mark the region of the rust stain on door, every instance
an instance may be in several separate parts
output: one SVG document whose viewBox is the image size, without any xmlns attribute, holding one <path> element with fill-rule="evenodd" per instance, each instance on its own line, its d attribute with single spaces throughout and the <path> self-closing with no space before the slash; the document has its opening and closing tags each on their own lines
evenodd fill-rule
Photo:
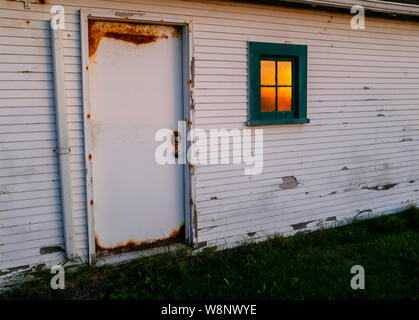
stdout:
<svg viewBox="0 0 419 320">
<path fill-rule="evenodd" d="M 96 253 L 97 258 L 105 257 L 129 252 L 140 251 L 146 249 L 161 247 L 173 244 L 178 243 L 184 242 L 185 238 L 185 230 L 184 223 L 177 229 L 173 230 L 169 236 L 164 238 L 143 241 L 139 242 L 130 239 L 127 243 L 118 244 L 113 247 L 105 247 L 101 246 L 99 240 L 98 235 L 95 235 Z"/>
<path fill-rule="evenodd" d="M 154 139 L 156 129 L 172 126 L 182 118 L 182 27 L 153 24 L 88 20 L 90 118 L 86 120 L 90 122 L 90 141 L 92 158 L 87 155 L 87 161 L 91 160 L 91 183 L 93 187 L 95 218 L 94 226 L 96 254 L 97 258 L 184 242 L 185 235 L 183 205 L 184 198 L 180 186 L 183 186 L 183 172 L 181 167 L 166 166 L 162 168 L 154 159 L 155 148 Z M 174 131 L 172 139 L 174 148 L 179 147 L 179 132 Z M 160 115 L 149 124 L 152 114 Z M 143 139 L 130 139 L 139 136 Z"/>
<path fill-rule="evenodd" d="M 183 29 L 179 26 L 158 25 L 135 23 L 119 22 L 110 22 L 94 20 L 89 20 L 88 23 L 89 47 L 89 57 L 94 55 L 102 38 L 105 37 L 128 42 L 140 45 L 155 42 L 159 39 L 167 39 L 170 37 L 180 37 Z"/>
</svg>

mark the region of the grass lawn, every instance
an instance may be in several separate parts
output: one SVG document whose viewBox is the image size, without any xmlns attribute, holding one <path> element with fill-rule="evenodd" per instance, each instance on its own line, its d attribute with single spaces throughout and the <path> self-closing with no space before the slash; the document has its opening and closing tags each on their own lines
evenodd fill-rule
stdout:
<svg viewBox="0 0 419 320">
<path fill-rule="evenodd" d="M 47 272 L 39 272 L 39 280 L 26 283 L 20 288 L 0 295 L 0 299 L 182 299 L 407 299 L 419 299 L 419 210 L 412 208 L 400 214 L 381 217 L 365 221 L 358 221 L 346 226 L 286 238 L 278 237 L 256 244 L 247 244 L 237 248 L 223 251 L 212 251 L 193 256 L 186 251 L 140 259 L 123 265 L 103 267 L 85 267 L 74 273 L 66 272 L 66 290 L 52 290 L 49 285 L 52 275 Z M 352 265 L 362 265 L 365 270 L 365 290 L 352 290 L 349 282 L 353 276 L 350 272 Z"/>
</svg>

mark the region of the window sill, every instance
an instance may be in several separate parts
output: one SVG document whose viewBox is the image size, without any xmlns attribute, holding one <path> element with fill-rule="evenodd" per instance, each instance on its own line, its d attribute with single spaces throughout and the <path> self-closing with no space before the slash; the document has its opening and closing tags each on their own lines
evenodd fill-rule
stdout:
<svg viewBox="0 0 419 320">
<path fill-rule="evenodd" d="M 305 118 L 302 118 L 298 119 L 294 119 L 274 120 L 248 120 L 247 122 L 247 126 L 261 126 L 274 125 L 293 124 L 303 124 L 308 123 L 311 121 L 309 119 Z"/>
</svg>

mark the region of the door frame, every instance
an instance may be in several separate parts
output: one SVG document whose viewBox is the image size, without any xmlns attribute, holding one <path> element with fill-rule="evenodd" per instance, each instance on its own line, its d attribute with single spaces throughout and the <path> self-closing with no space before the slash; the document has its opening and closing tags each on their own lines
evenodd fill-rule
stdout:
<svg viewBox="0 0 419 320">
<path fill-rule="evenodd" d="M 80 33 L 82 80 L 82 85 L 84 140 L 85 179 L 88 235 L 88 246 L 89 264 L 93 265 L 96 261 L 96 250 L 94 220 L 94 205 L 91 153 L 91 130 L 90 119 L 89 69 L 88 30 L 88 19 L 106 21 L 148 23 L 166 25 L 182 26 L 182 65 L 183 75 L 182 79 L 183 113 L 182 119 L 186 122 L 187 134 L 194 123 L 193 104 L 192 94 L 193 90 L 193 67 L 193 49 L 192 40 L 193 20 L 189 17 L 182 17 L 182 19 L 178 16 L 157 14 L 137 11 L 100 10 L 80 9 Z M 185 242 L 194 248 L 198 242 L 197 233 L 197 217 L 194 200 L 195 198 L 195 176 L 193 172 L 193 166 L 189 165 L 187 162 L 183 166 L 184 217 L 185 229 Z M 186 141 L 186 150 L 189 149 L 191 142 Z"/>
</svg>

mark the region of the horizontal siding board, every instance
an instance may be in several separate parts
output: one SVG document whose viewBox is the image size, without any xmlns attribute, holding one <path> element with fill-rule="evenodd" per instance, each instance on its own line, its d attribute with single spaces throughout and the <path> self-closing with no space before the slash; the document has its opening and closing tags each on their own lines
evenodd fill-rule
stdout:
<svg viewBox="0 0 419 320">
<path fill-rule="evenodd" d="M 54 114 L 55 112 L 54 108 L 46 106 L 47 107 L 4 107 L 0 108 L 0 117 L 16 116 L 29 115 L 45 115 Z"/>
<path fill-rule="evenodd" d="M 307 168 L 305 169 L 317 170 L 324 167 L 335 166 L 342 170 L 349 170 L 349 168 L 355 168 L 365 166 L 365 164 L 377 165 L 381 164 L 392 163 L 396 161 L 414 161 L 418 155 L 418 151 L 404 150 L 396 151 L 393 154 L 389 149 L 388 153 L 380 153 L 379 150 L 369 150 L 369 153 L 361 152 L 346 154 L 347 155 L 338 153 L 330 155 L 329 154 L 323 155 L 313 156 L 314 159 L 304 160 L 297 156 L 293 158 L 279 157 L 276 153 L 264 158 L 267 165 L 263 167 L 269 168 L 281 166 L 281 170 L 288 170 L 294 166 L 298 166 L 298 169 Z M 209 179 L 214 176 L 222 174 L 223 177 L 236 176 L 241 174 L 243 169 L 246 165 L 245 164 L 237 165 L 220 165 L 206 166 L 197 165 L 195 169 L 198 174 L 203 176 L 202 180 Z"/>
<path fill-rule="evenodd" d="M 59 204 L 61 203 L 59 198 L 52 193 L 52 195 L 47 197 L 39 198 L 34 198 L 16 201 L 10 202 L 5 202 L 1 203 L 0 208 L 0 212 L 5 211 L 21 209 L 35 207 L 54 205 Z"/>
<path fill-rule="evenodd" d="M 14 54 L 17 52 L 22 55 L 50 55 L 51 51 L 49 47 L 42 47 L 20 46 L 16 46 L 8 45 L 6 46 L 1 46 L 1 52 L 4 54 Z M 16 68 L 15 69 L 5 70 L 1 69 L 2 72 L 37 72 L 36 69 L 27 69 L 29 68 L 23 69 Z"/>
<path fill-rule="evenodd" d="M 316 211 L 322 214 L 322 210 L 326 210 L 325 213 L 330 212 L 325 217 L 339 215 L 339 210 L 334 210 L 334 206 L 342 205 L 354 211 L 360 211 L 368 209 L 368 200 L 385 201 L 382 199 L 377 199 L 377 193 L 385 194 L 385 200 L 390 200 L 390 195 L 396 199 L 402 195 L 400 194 L 406 193 L 408 200 L 417 197 L 417 186 L 407 186 L 407 182 L 404 187 L 394 188 L 396 190 L 376 191 L 369 191 L 367 192 L 363 189 L 359 189 L 341 192 L 322 197 L 326 200 L 319 197 L 311 198 L 305 197 L 304 193 L 291 195 L 294 201 L 279 202 L 277 201 L 268 201 L 260 202 L 258 206 L 247 206 L 227 208 L 224 211 L 216 212 L 209 214 L 199 210 L 198 218 L 204 225 L 218 219 L 227 219 L 241 217 L 245 216 L 249 214 L 254 214 L 256 219 L 258 217 L 270 216 L 275 211 L 282 214 L 290 214 L 294 213 L 300 216 L 310 216 L 310 210 Z M 351 208 L 351 200 L 358 199 L 366 199 L 365 207 L 360 203 L 353 204 Z M 299 217 L 290 215 L 290 218 L 294 219 Z M 399 205 L 401 201 L 392 202 Z M 331 201 L 325 201 L 329 198 Z M 304 207 L 310 207 L 308 210 Z M 297 203 L 296 199 L 300 199 Z M 329 202 L 333 205 L 328 205 Z M 300 222 L 305 221 L 301 219 Z"/>
<path fill-rule="evenodd" d="M 322 199 L 327 191 L 323 191 L 323 194 L 318 195 L 315 191 L 314 187 L 322 188 L 318 185 L 323 181 L 327 180 L 330 176 L 324 175 L 320 178 L 316 179 L 307 178 L 299 181 L 302 186 L 301 189 L 306 190 L 302 193 L 301 190 L 294 190 L 294 192 L 285 192 L 281 188 L 279 182 L 276 186 L 276 189 L 268 193 L 263 192 L 259 193 L 244 193 L 240 195 L 236 195 L 230 198 L 220 192 L 218 200 L 208 200 L 200 202 L 199 210 L 204 214 L 209 211 L 218 210 L 220 207 L 225 209 L 246 204 L 250 205 L 252 202 L 267 201 L 274 198 L 276 203 L 280 203 L 286 201 L 303 201 L 300 199 L 293 199 L 292 195 L 298 193 L 300 197 L 304 197 L 311 201 L 315 198 L 322 202 L 328 199 Z M 342 190 L 346 190 L 359 189 L 361 193 L 368 193 L 368 188 L 372 188 L 389 184 L 398 183 L 398 180 L 387 178 L 380 181 L 379 178 L 370 179 L 368 175 L 364 176 L 365 168 L 358 169 L 360 170 L 353 169 L 348 173 L 338 175 L 338 171 L 330 182 L 331 184 L 339 178 L 347 185 L 341 184 L 341 188 L 334 189 L 328 194 Z M 389 172 L 406 169 L 406 166 L 402 166 L 390 165 Z M 409 174 L 405 179 L 405 183 L 408 184 L 408 180 L 413 179 L 418 179 L 418 176 Z M 305 192 L 311 193 L 305 196 Z M 210 196 L 212 197 L 216 196 L 216 193 Z M 417 185 L 411 187 L 417 187 Z"/>
<path fill-rule="evenodd" d="M 55 213 L 59 213 L 60 211 L 60 202 L 56 201 L 52 204 L 51 204 L 22 208 L 15 209 L 13 210 L 1 211 L 1 219 L 8 219 L 18 217 L 22 217 L 35 215 Z"/>
<path fill-rule="evenodd" d="M 320 198 L 319 194 L 312 197 L 306 197 L 305 193 L 295 194 L 292 198 L 299 202 L 290 202 L 286 205 L 279 203 L 276 201 L 271 201 L 261 198 L 259 200 L 258 205 L 254 207 L 250 205 L 239 207 L 235 206 L 223 208 L 226 210 L 220 211 L 198 210 L 198 218 L 200 222 L 199 226 L 205 226 L 208 221 L 211 222 L 219 219 L 240 219 L 240 217 L 245 217 L 247 214 L 254 213 L 256 217 L 272 214 L 272 212 L 287 212 L 287 208 L 291 205 L 296 215 L 307 215 L 306 209 L 301 206 L 305 205 L 309 207 L 310 203 L 313 207 L 313 213 L 316 206 L 320 206 L 318 210 L 329 210 L 330 216 L 339 214 L 337 209 L 334 213 L 332 206 L 326 203 L 334 203 L 333 206 L 340 204 L 349 199 L 358 199 L 359 192 L 358 194 L 355 189 L 348 190 L 344 189 L 340 190 L 339 189 L 332 195 L 337 195 L 335 199 L 328 196 L 333 193 L 323 194 Z M 396 194 L 395 199 L 405 193 L 406 197 L 402 201 L 394 202 L 396 205 L 407 201 L 414 205 L 418 194 L 416 185 L 416 189 L 410 191 L 410 193 L 392 191 L 387 194 Z M 353 212 L 367 209 L 357 202 L 356 204 L 352 203 L 352 208 Z M 372 197 L 374 200 L 381 195 L 373 193 Z M 361 194 L 368 193 L 364 189 L 359 188 Z M 351 204 L 350 201 L 345 204 L 350 208 Z"/>
<path fill-rule="evenodd" d="M 277 12 L 277 14 L 266 16 L 265 14 L 261 15 L 260 6 L 257 6 L 258 14 L 253 14 L 244 19 L 237 19 L 236 15 L 232 15 L 227 19 L 223 19 L 219 18 L 214 15 L 210 17 L 200 17 L 199 21 L 203 23 L 218 26 L 232 26 L 267 29 L 266 28 L 285 25 L 285 26 L 294 25 L 299 28 L 304 26 L 317 27 L 325 27 L 326 24 L 329 28 L 338 29 L 344 31 L 348 31 L 348 21 L 353 17 L 348 14 L 333 14 L 326 12 L 318 12 L 310 10 L 305 10 L 289 8 L 268 7 L 271 12 Z M 384 34 L 415 34 L 416 29 L 414 23 L 406 21 L 402 24 L 388 20 L 384 21 L 380 18 L 368 17 L 368 20 L 372 22 L 369 26 L 368 30 Z M 235 13 L 244 13 L 242 6 L 239 11 Z M 256 7 L 251 11 L 254 13 Z"/>
<path fill-rule="evenodd" d="M 20 259 L 18 258 L 14 258 L 1 262 L 2 269 L 10 269 L 22 266 L 35 265 L 45 265 L 46 267 L 50 267 L 63 261 L 65 257 L 63 252 L 57 253 L 53 253 L 44 255 L 40 255 L 39 250 L 37 251 L 33 251 L 35 255 L 25 255 L 25 257 Z"/>
<path fill-rule="evenodd" d="M 241 244 L 244 241 L 252 240 L 253 237 L 247 236 L 254 233 L 259 234 L 264 234 L 263 239 L 274 234 L 280 233 L 289 235 L 296 234 L 299 230 L 295 230 L 289 225 L 297 223 L 306 217 L 298 217 L 300 218 L 281 222 L 264 224 L 254 223 L 250 226 L 247 226 L 243 228 L 235 228 L 234 230 L 224 231 L 217 233 L 214 232 L 200 237 L 200 242 L 207 242 L 207 246 L 214 246 L 218 244 L 222 247 L 226 245 L 231 245 L 233 240 L 229 238 L 235 237 Z M 410 205 L 401 204 L 397 205 L 392 205 L 384 207 L 377 205 L 371 206 L 375 208 L 374 215 L 377 215 L 382 212 L 386 212 L 384 211 L 389 208 L 392 212 L 396 211 L 400 211 L 400 209 L 406 208 Z M 341 209 L 341 212 L 345 212 L 346 218 L 353 217 L 356 213 L 352 210 L 347 210 Z M 320 226 L 313 223 L 311 229 L 315 227 L 319 228 Z M 304 230 L 308 231 L 309 229 Z"/>
<path fill-rule="evenodd" d="M 0 63 L 0 72 L 52 72 L 52 65 L 50 64 L 40 64 L 32 63 L 20 64 L 14 63 L 16 64 L 8 63 Z"/>
<path fill-rule="evenodd" d="M 194 27 L 195 32 L 210 32 L 216 36 L 217 34 L 230 35 L 240 35 L 266 37 L 275 37 L 283 38 L 292 36 L 296 38 L 304 37 L 306 39 L 311 39 L 315 36 L 316 40 L 322 40 L 338 42 L 342 41 L 347 42 L 364 43 L 386 45 L 390 46 L 399 45 L 413 47 L 419 47 L 419 40 L 415 39 L 414 34 L 408 35 L 403 35 L 399 34 L 396 39 L 395 37 L 389 38 L 388 35 L 378 32 L 370 32 L 369 28 L 365 28 L 365 32 L 360 32 L 349 27 L 349 23 L 347 29 L 336 30 L 329 28 L 325 31 L 325 27 L 299 26 L 297 30 L 295 24 L 284 24 L 276 23 L 273 27 L 263 28 L 259 28 L 239 26 L 228 26 L 204 24 L 199 22 Z"/>
<path fill-rule="evenodd" d="M 407 166 L 400 168 L 394 165 L 386 168 L 384 172 L 382 170 L 375 171 L 373 167 L 365 170 L 356 170 L 359 172 L 349 174 L 345 172 L 347 170 L 340 170 L 333 172 L 321 172 L 311 173 L 310 177 L 305 177 L 300 171 L 285 171 L 273 170 L 273 168 L 268 168 L 271 170 L 264 170 L 264 172 L 256 177 L 254 176 L 248 177 L 244 175 L 217 179 L 204 180 L 197 182 L 197 188 L 205 188 L 226 185 L 241 184 L 245 183 L 250 186 L 255 181 L 262 181 L 268 179 L 273 179 L 286 176 L 295 176 L 299 182 L 306 184 L 311 180 L 316 185 L 323 183 L 332 183 L 336 181 L 346 181 L 351 180 L 352 184 L 356 181 L 363 181 L 362 178 L 374 177 L 378 178 L 385 173 L 387 179 L 391 180 L 391 173 L 396 177 L 406 171 L 411 179 L 415 175 L 413 171 L 416 166 Z"/>
<path fill-rule="evenodd" d="M 304 184 L 300 184 L 297 190 L 292 191 L 286 190 L 282 190 L 281 195 L 287 197 L 289 193 L 304 194 L 308 197 L 315 195 L 320 196 L 328 195 L 334 192 L 349 191 L 366 186 L 373 185 L 387 184 L 389 181 L 381 180 L 379 175 L 373 175 L 352 179 L 348 176 L 344 176 L 328 181 L 324 178 L 323 181 L 304 181 Z M 231 196 L 232 197 L 258 193 L 266 191 L 276 191 L 280 190 L 280 184 L 284 183 L 280 174 L 274 177 L 254 181 L 241 187 L 234 184 L 227 184 L 208 187 L 198 188 L 197 193 L 200 201 L 216 200 Z M 401 183 L 416 183 L 418 179 L 414 172 L 407 170 L 403 172 L 398 172 L 400 175 L 398 179 Z M 297 180 L 300 178 L 297 176 Z"/>
<path fill-rule="evenodd" d="M 63 232 L 64 231 L 60 228 L 56 229 L 58 228 L 53 227 L 53 228 L 46 230 L 36 231 L 19 234 L 12 235 L 6 236 L 0 236 L 0 241 L 9 243 L 13 243 L 29 241 L 45 238 L 57 237 L 57 239 L 62 236 Z M 5 241 L 6 239 L 7 237 L 7 241 Z"/>
<path fill-rule="evenodd" d="M 339 183 L 331 183 L 329 188 L 328 185 L 312 186 L 308 184 L 302 188 L 293 191 L 283 190 L 279 190 L 279 183 L 269 186 L 265 186 L 243 191 L 231 192 L 232 197 L 243 197 L 246 191 L 249 196 L 263 198 L 264 194 L 268 194 L 272 196 L 278 194 L 280 198 L 279 201 L 296 201 L 308 203 L 327 202 L 331 199 L 339 201 L 346 197 L 356 197 L 358 193 L 365 193 L 374 192 L 378 197 L 383 190 L 370 190 L 363 187 L 368 185 L 368 180 L 369 179 L 365 179 L 363 184 L 351 185 L 350 182 L 342 181 Z M 230 206 L 226 204 L 225 211 L 215 212 L 211 214 L 207 214 L 209 208 L 199 208 L 200 223 L 205 223 L 205 221 L 213 221 L 219 217 L 229 218 L 236 215 L 239 216 L 245 215 L 247 211 L 240 210 L 231 210 Z M 410 192 L 413 196 L 417 196 L 418 184 L 417 180 L 409 180 L 413 178 L 409 176 L 401 176 L 399 186 L 406 186 L 410 187 Z M 258 212 L 262 217 L 267 207 L 272 207 L 278 209 L 282 208 L 279 202 L 272 203 L 266 200 L 262 206 L 255 207 L 251 206 L 252 208 L 251 212 Z M 217 193 L 212 193 L 211 198 L 207 196 L 207 201 L 217 202 L 220 198 L 215 200 Z M 388 180 L 382 180 L 381 183 L 388 183 Z M 230 195 L 228 194 L 222 194 L 220 197 Z M 374 178 L 369 180 L 376 182 Z M 332 195 L 336 197 L 331 198 Z"/>
<path fill-rule="evenodd" d="M 3 194 L 0 194 L 0 207 L 1 207 L 7 202 L 14 202 L 23 200 L 32 199 L 35 197 L 43 198 L 41 197 L 59 196 L 60 189 L 56 188 L 55 189 L 51 188 L 51 189 L 36 190 L 32 190 L 27 192 L 19 192 Z"/>
<path fill-rule="evenodd" d="M 341 61 L 345 61 L 350 65 L 359 65 L 364 66 L 372 63 L 376 63 L 376 65 L 382 65 L 387 67 L 391 64 L 395 63 L 405 67 L 408 64 L 418 64 L 419 60 L 415 54 L 413 54 L 409 57 L 403 57 L 394 56 L 395 53 L 384 55 L 385 54 L 378 55 L 374 52 L 367 54 L 365 52 L 360 52 L 356 54 L 348 54 L 347 52 L 335 53 L 337 50 L 330 53 L 326 50 L 319 51 L 310 51 L 309 63 L 313 63 L 317 62 L 322 63 L 328 63 L 333 64 Z M 219 61 L 230 62 L 234 62 L 238 63 L 247 61 L 247 56 L 246 49 L 242 49 L 244 53 L 240 54 L 235 54 L 228 51 L 225 53 L 218 53 L 215 49 L 213 53 L 209 53 L 203 50 L 203 53 L 196 53 L 195 56 L 198 61 L 210 61 L 215 62 Z"/>
<path fill-rule="evenodd" d="M 10 235 L 14 235 L 27 233 L 40 231 L 54 229 L 59 229 L 62 224 L 62 220 L 57 220 L 59 221 L 44 221 L 40 223 L 33 223 L 23 224 L 15 226 L 10 226 L 6 228 L 2 228 L 0 232 L 0 238 L 5 237 Z"/>
<path fill-rule="evenodd" d="M 222 248 L 234 246 L 244 241 L 260 241 L 265 239 L 273 234 L 280 233 L 287 235 L 297 234 L 298 230 L 294 230 L 290 225 L 280 227 L 269 225 L 255 227 L 256 231 L 251 233 L 247 234 L 242 230 L 236 230 L 228 236 L 212 237 L 207 240 L 207 246 L 219 246 Z M 378 206 L 374 205 L 372 213 L 373 215 L 389 213 L 397 213 L 407 208 L 412 204 L 406 203 L 408 204 L 392 204 L 388 206 Z M 354 216 L 354 212 L 351 210 L 340 211 L 340 212 L 336 217 L 338 222 L 346 222 Z M 335 225 L 335 221 L 328 225 L 331 226 Z M 293 222 L 289 221 L 287 222 L 291 223 Z"/>
<path fill-rule="evenodd" d="M 380 133 L 374 132 L 369 132 L 365 130 L 352 134 L 353 130 L 350 135 L 343 133 L 337 136 L 331 137 L 326 134 L 316 136 L 308 138 L 305 137 L 306 133 L 294 134 L 295 138 L 290 136 L 289 134 L 279 137 L 276 134 L 264 135 L 264 140 L 263 147 L 264 151 L 269 151 L 269 148 L 276 147 L 284 148 L 289 146 L 306 145 L 312 146 L 311 149 L 315 149 L 322 146 L 325 147 L 340 147 L 356 145 L 375 144 L 379 141 L 392 143 L 397 142 L 401 143 L 410 142 L 419 139 L 419 133 L 418 129 L 414 130 L 404 130 L 399 127 L 399 130 L 395 130 L 391 127 L 386 130 L 376 130 Z M 232 138 L 230 138 L 229 143 L 212 149 L 217 150 L 233 150 Z M 195 143 L 198 147 L 207 145 L 205 141 L 201 142 L 198 141 Z M 211 132 L 206 131 L 209 140 Z M 333 145 L 329 145 L 326 143 L 333 143 Z M 389 140 L 383 140 L 387 138 Z"/>
<path fill-rule="evenodd" d="M 296 164 L 288 164 L 281 167 L 281 171 L 272 172 L 274 167 L 270 167 L 262 173 L 261 180 L 270 179 L 275 179 L 280 180 L 275 184 L 280 191 L 281 178 L 286 176 L 286 172 L 294 173 L 297 180 L 303 183 L 304 187 L 309 187 L 311 183 L 317 186 L 320 184 L 326 183 L 329 176 L 328 174 L 335 174 L 335 178 L 340 178 L 345 181 L 359 180 L 357 176 L 350 176 L 359 172 L 362 176 L 363 171 L 368 171 L 372 168 L 377 170 L 388 169 L 394 169 L 398 167 L 414 167 L 415 163 L 413 159 L 415 155 L 410 157 L 401 159 L 397 158 L 393 161 L 384 159 L 380 161 L 370 160 L 370 164 L 367 160 L 356 165 L 348 164 L 343 161 L 333 166 L 328 171 L 328 166 L 312 166 Z M 228 191 L 230 187 L 229 180 L 224 180 L 235 176 L 227 175 L 226 171 L 217 173 L 227 177 L 217 184 L 212 179 L 204 180 L 198 183 L 198 188 L 203 188 L 203 190 L 199 190 L 198 195 L 202 193 L 208 197 L 216 194 L 220 199 L 228 197 L 229 193 Z M 323 173 L 323 176 L 307 175 L 307 172 L 312 172 L 315 171 L 317 175 Z M 253 181 L 242 187 L 246 189 L 253 186 Z M 409 178 L 415 181 L 415 175 L 411 174 Z M 219 190 L 215 191 L 214 188 L 220 186 Z M 330 184 L 332 185 L 333 180 L 330 180 Z M 269 173 L 277 174 L 273 176 Z M 366 180 L 369 177 L 365 176 Z M 227 187 L 223 188 L 224 184 Z M 248 191 L 243 191 L 244 194 Z M 240 172 L 235 173 L 239 174 Z"/>
<path fill-rule="evenodd" d="M 6 73 L 0 73 L 0 81 L 4 82 L 8 83 L 12 83 L 14 81 L 24 81 L 29 86 L 31 86 L 31 82 L 44 81 L 51 81 L 52 79 L 52 74 L 50 73 L 36 73 L 18 72 L 12 73 L 14 72 L 10 72 Z M 35 85 L 37 84 L 32 84 Z"/>
<path fill-rule="evenodd" d="M 383 200 L 377 201 L 377 197 L 373 195 L 367 195 L 364 193 L 356 197 L 357 201 L 358 210 L 354 210 L 351 206 L 353 200 L 349 196 L 340 201 L 331 208 L 331 206 L 324 206 L 324 202 L 320 203 L 319 207 L 315 204 L 311 204 L 298 207 L 296 211 L 291 212 L 288 216 L 289 220 L 279 215 L 260 220 L 254 219 L 238 223 L 233 223 L 232 225 L 219 223 L 216 227 L 212 228 L 203 229 L 200 235 L 200 241 L 205 241 L 222 237 L 227 237 L 236 234 L 240 234 L 244 235 L 248 232 L 253 232 L 263 230 L 263 226 L 271 228 L 276 225 L 276 227 L 287 226 L 304 221 L 317 220 L 345 212 L 352 211 L 353 216 L 358 211 L 371 209 L 377 207 L 394 204 L 396 200 L 399 202 L 398 207 L 402 206 L 401 205 L 399 200 L 402 193 L 398 194 L 389 195 Z M 285 204 L 282 212 L 286 210 Z M 311 214 L 307 214 L 308 210 Z"/>
<path fill-rule="evenodd" d="M 4 245 L 0 247 L 0 253 L 5 253 L 7 252 L 11 253 L 17 251 L 28 249 L 36 249 L 40 250 L 40 248 L 45 247 L 55 246 L 64 247 L 64 243 L 62 242 L 57 242 L 55 237 L 51 237 L 53 238 L 47 238 L 31 241 L 29 245 L 25 242 L 12 243 Z"/>
</svg>

